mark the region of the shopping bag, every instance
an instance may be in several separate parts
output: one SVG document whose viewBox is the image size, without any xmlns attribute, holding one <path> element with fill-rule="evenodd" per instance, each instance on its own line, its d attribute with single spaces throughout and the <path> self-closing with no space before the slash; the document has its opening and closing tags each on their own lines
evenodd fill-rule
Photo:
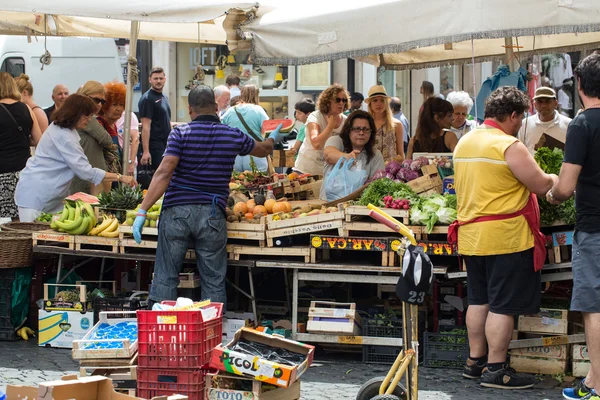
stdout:
<svg viewBox="0 0 600 400">
<path fill-rule="evenodd" d="M 347 160 L 342 156 L 337 162 L 330 173 L 326 178 L 324 182 L 327 202 L 330 202 L 347 196 L 362 186 L 367 178 L 367 171 L 360 169 L 350 170 L 355 160 L 353 159 Z"/>
<path fill-rule="evenodd" d="M 142 189 L 148 189 L 149 187 L 155 171 L 152 167 L 151 163 L 147 164 L 148 165 L 143 165 L 139 162 L 137 169 L 137 181 L 139 185 L 140 185 Z"/>
</svg>

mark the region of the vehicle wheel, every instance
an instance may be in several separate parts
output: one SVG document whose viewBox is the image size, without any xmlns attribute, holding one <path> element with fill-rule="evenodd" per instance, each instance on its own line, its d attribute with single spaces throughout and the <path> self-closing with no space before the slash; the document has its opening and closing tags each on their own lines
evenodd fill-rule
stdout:
<svg viewBox="0 0 600 400">
<path fill-rule="evenodd" d="M 399 383 L 394 390 L 392 395 L 379 395 L 379 388 L 386 377 L 377 377 L 368 381 L 362 385 L 357 395 L 356 400 L 406 400 L 406 390 L 403 385 Z"/>
</svg>

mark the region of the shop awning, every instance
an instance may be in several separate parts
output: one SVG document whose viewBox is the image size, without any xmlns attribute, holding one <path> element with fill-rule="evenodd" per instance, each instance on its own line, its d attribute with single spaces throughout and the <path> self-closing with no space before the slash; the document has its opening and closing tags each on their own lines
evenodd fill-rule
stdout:
<svg viewBox="0 0 600 400">
<path fill-rule="evenodd" d="M 565 51 L 576 48 L 600 46 L 600 2 L 596 0 L 381 0 L 361 1 L 347 0 L 343 1 L 327 1 L 316 7 L 298 3 L 282 6 L 245 25 L 242 29 L 251 36 L 254 60 L 260 64 L 307 64 L 345 58 L 357 58 L 390 69 L 416 68 L 470 62 L 473 56 L 477 62 L 505 56 L 505 37 L 517 37 L 520 52 Z"/>
</svg>

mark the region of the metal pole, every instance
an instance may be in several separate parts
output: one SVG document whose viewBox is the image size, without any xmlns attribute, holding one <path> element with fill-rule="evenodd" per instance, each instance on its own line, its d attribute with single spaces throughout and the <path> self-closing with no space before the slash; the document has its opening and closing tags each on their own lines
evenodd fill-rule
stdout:
<svg viewBox="0 0 600 400">
<path fill-rule="evenodd" d="M 123 135 L 122 174 L 127 175 L 130 147 L 130 131 L 132 106 L 133 88 L 133 76 L 138 74 L 132 70 L 132 65 L 128 62 L 126 101 L 125 105 Z M 139 31 L 139 21 L 131 21 L 131 29 L 128 60 L 131 57 L 135 58 L 137 50 L 137 43 Z"/>
</svg>

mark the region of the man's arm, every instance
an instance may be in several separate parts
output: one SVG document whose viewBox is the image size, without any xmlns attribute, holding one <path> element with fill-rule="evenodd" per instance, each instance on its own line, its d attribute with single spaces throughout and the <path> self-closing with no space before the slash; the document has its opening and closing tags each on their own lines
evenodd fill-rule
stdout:
<svg viewBox="0 0 600 400">
<path fill-rule="evenodd" d="M 140 162 L 143 165 L 149 164 L 150 160 L 149 144 L 150 136 L 151 118 L 141 118 L 142 126 L 142 144 L 143 154 Z"/>
<path fill-rule="evenodd" d="M 274 146 L 274 139 L 269 138 L 264 141 L 260 142 L 255 141 L 255 145 L 253 149 L 249 154 L 255 157 L 263 158 L 268 156 L 268 155 L 272 154 Z"/>
<path fill-rule="evenodd" d="M 154 174 L 148 190 L 140 207 L 143 210 L 147 210 L 154 205 L 159 198 L 164 194 L 171 180 L 173 173 L 179 162 L 179 157 L 169 155 L 165 155 L 160 165 Z"/>
<path fill-rule="evenodd" d="M 537 164 L 533 157 L 523 143 L 517 141 L 505 150 L 505 159 L 509 168 L 516 178 L 527 187 L 529 191 L 539 195 L 544 196 L 558 178 L 554 175 L 550 175 L 543 172 Z"/>
<path fill-rule="evenodd" d="M 558 180 L 551 190 L 551 195 L 547 194 L 547 200 L 553 204 L 559 204 L 569 199 L 574 194 L 579 176 L 582 168 L 581 165 L 566 163 L 563 162 Z"/>
</svg>

